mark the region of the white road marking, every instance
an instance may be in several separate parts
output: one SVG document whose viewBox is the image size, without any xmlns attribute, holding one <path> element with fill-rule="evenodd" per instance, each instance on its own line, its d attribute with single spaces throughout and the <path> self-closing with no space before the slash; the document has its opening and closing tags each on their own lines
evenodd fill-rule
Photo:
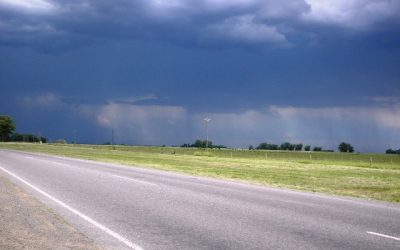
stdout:
<svg viewBox="0 0 400 250">
<path fill-rule="evenodd" d="M 373 235 L 382 237 L 391 239 L 395 240 L 400 241 L 400 238 L 392 236 L 387 235 L 374 232 L 367 231 L 367 233 Z"/>
<path fill-rule="evenodd" d="M 114 177 L 122 179 L 133 182 L 136 182 L 148 185 L 157 186 L 157 184 L 145 181 L 140 180 L 127 177 L 116 175 L 112 175 L 112 177 Z"/>
<path fill-rule="evenodd" d="M 45 192 L 39 188 L 28 182 L 15 174 L 4 168 L 0 166 L 0 169 L 17 179 L 48 198 L 53 201 L 57 203 L 71 212 L 77 215 L 83 219 L 101 230 L 109 235 L 113 237 L 130 248 L 137 250 L 143 250 L 141 247 L 133 243 L 127 239 L 96 221 L 89 217 L 85 215 L 61 201 Z"/>
</svg>

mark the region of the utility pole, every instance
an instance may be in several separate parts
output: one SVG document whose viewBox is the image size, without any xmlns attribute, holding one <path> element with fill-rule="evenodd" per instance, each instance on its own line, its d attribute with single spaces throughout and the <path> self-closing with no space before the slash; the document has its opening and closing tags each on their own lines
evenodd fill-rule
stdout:
<svg viewBox="0 0 400 250">
<path fill-rule="evenodd" d="M 114 129 L 112 129 L 112 139 L 111 137 L 112 140 L 111 141 L 112 147 L 115 151 L 114 140 Z"/>
<path fill-rule="evenodd" d="M 76 142 L 76 133 L 77 131 L 75 129 L 71 132 L 73 132 L 73 143 L 75 146 Z"/>
<path fill-rule="evenodd" d="M 206 135 L 206 150 L 208 147 L 208 123 L 212 120 L 209 118 L 204 118 L 205 123 Z"/>
</svg>

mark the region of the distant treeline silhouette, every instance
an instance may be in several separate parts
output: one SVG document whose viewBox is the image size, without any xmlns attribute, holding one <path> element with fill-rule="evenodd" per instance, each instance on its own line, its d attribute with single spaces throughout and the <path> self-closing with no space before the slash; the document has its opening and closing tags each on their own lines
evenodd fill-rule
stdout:
<svg viewBox="0 0 400 250">
<path fill-rule="evenodd" d="M 15 133 L 11 135 L 10 140 L 10 141 L 15 142 L 40 142 L 45 143 L 47 142 L 47 138 L 40 136 L 39 136 L 32 134 L 25 134 Z"/>
<path fill-rule="evenodd" d="M 181 145 L 181 147 L 185 147 L 190 148 L 188 147 L 195 148 L 216 148 L 220 149 L 223 148 L 227 148 L 226 146 L 222 145 L 214 145 L 212 141 L 208 140 L 197 140 L 192 144 L 186 143 Z"/>
<path fill-rule="evenodd" d="M 43 142 L 44 144 L 48 140 L 44 137 L 33 134 L 23 134 L 17 133 L 15 132 L 16 128 L 16 124 L 11 116 L 4 115 L 0 115 L 0 141 L 5 142 Z"/>
<path fill-rule="evenodd" d="M 297 151 L 316 151 L 329 152 L 333 152 L 333 150 L 323 150 L 322 147 L 315 147 L 311 148 L 311 146 L 307 145 L 303 147 L 303 143 L 297 144 L 293 144 L 289 142 L 285 142 L 280 145 L 263 142 L 264 143 L 260 143 L 257 147 L 254 148 L 251 144 L 248 149 L 251 150 L 276 150 Z M 181 147 L 192 148 L 217 148 L 219 149 L 224 148 L 228 148 L 224 145 L 214 145 L 212 141 L 200 140 L 196 140 L 193 144 L 188 143 L 182 144 Z M 350 145 L 351 148 L 351 144 L 347 144 L 345 145 Z"/>
<path fill-rule="evenodd" d="M 386 152 L 386 154 L 400 154 L 400 149 L 396 150 L 391 149 L 387 149 Z"/>
<path fill-rule="evenodd" d="M 271 144 L 264 142 L 260 144 L 255 148 L 251 145 L 249 146 L 249 150 L 276 150 L 295 151 L 302 151 L 304 148 L 304 151 L 316 151 L 333 152 L 333 150 L 323 150 L 322 147 L 315 147 L 311 148 L 311 145 L 307 145 L 303 147 L 303 143 L 295 144 L 288 142 L 283 142 L 283 143 L 279 145 L 275 144 Z"/>
</svg>

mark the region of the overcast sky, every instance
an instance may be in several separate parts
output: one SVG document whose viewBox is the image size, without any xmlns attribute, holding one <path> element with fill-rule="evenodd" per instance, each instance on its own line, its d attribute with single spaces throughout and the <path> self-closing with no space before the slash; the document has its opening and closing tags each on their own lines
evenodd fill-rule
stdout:
<svg viewBox="0 0 400 250">
<path fill-rule="evenodd" d="M 309 144 L 335 150 L 341 141 L 350 142 L 360 152 L 382 152 L 388 148 L 400 148 L 400 1 L 392 0 L 118 0 L 112 1 L 96 0 L 0 0 L 0 113 L 14 116 L 18 132 L 39 133 L 53 140 L 64 138 L 71 141 L 74 129 L 79 143 L 103 143 L 111 140 L 111 128 L 115 129 L 117 143 L 145 145 L 178 145 L 205 137 L 203 118 L 208 117 L 212 119 L 209 125 L 210 141 L 233 147 L 246 147 L 264 142 L 279 144 L 284 141 Z"/>
</svg>

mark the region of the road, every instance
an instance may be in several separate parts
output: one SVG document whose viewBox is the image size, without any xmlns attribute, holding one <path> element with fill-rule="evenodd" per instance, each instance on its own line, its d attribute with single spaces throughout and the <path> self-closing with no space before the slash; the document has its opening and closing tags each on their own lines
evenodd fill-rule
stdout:
<svg viewBox="0 0 400 250">
<path fill-rule="evenodd" d="M 70 223 L 97 242 L 110 249 L 281 249 L 400 249 L 400 206 L 397 204 L 316 194 L 250 185 L 139 168 L 30 153 L 2 150 L 0 154 L 0 173 L 25 189 L 61 215 Z"/>
</svg>

